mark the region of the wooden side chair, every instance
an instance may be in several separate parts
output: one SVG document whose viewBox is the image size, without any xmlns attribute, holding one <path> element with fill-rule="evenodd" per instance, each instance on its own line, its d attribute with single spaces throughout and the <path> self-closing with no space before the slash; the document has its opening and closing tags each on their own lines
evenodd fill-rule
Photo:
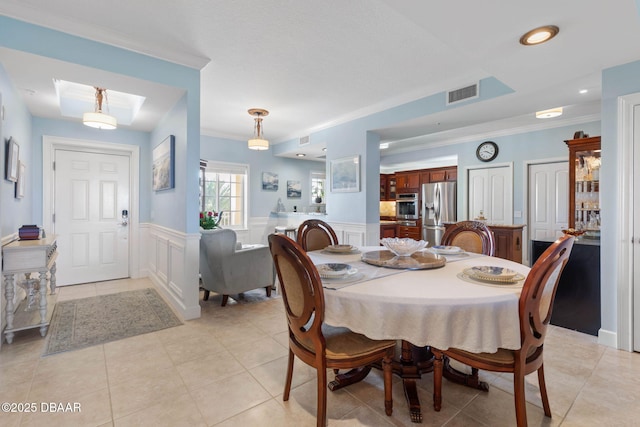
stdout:
<svg viewBox="0 0 640 427">
<path fill-rule="evenodd" d="M 551 318 L 553 303 L 560 276 L 568 260 L 574 241 L 574 236 L 563 236 L 555 242 L 540 256 L 527 275 L 519 300 L 519 310 L 521 345 L 517 350 L 498 349 L 496 353 L 472 353 L 460 349 L 450 348 L 444 351 L 432 348 L 434 356 L 434 409 L 439 412 L 441 405 L 441 389 L 443 370 L 443 355 L 450 357 L 474 368 L 497 372 L 508 372 L 514 374 L 514 396 L 517 427 L 527 427 L 525 392 L 525 376 L 536 371 L 545 415 L 551 418 L 551 412 L 545 382 L 543 363 L 543 349 L 548 325 Z"/>
<path fill-rule="evenodd" d="M 344 327 L 334 327 L 324 324 L 324 295 L 320 277 L 316 268 L 301 246 L 283 234 L 270 234 L 269 245 L 279 280 L 288 324 L 289 340 L 289 353 L 287 374 L 283 400 L 287 402 L 290 393 L 295 355 L 306 364 L 315 368 L 317 372 L 317 426 L 326 426 L 327 369 L 351 369 L 369 365 L 381 361 L 384 374 L 384 401 L 386 415 L 392 415 L 392 363 L 396 342 L 392 340 L 372 340 L 363 335 L 355 333 Z"/>
<path fill-rule="evenodd" d="M 321 220 L 313 219 L 309 219 L 300 224 L 297 234 L 297 243 L 306 251 L 311 251 L 321 249 L 323 249 L 328 246 L 338 244 L 338 239 L 336 233 L 329 224 Z"/>
<path fill-rule="evenodd" d="M 441 245 L 453 246 L 457 246 L 468 252 L 479 253 L 491 256 L 495 256 L 495 239 L 492 231 L 483 222 L 477 221 L 461 221 L 447 228 L 441 240 Z"/>
</svg>

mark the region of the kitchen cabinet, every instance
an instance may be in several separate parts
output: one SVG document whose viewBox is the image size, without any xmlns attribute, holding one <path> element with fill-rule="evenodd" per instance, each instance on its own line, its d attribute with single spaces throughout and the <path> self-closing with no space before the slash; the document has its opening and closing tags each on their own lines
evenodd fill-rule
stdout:
<svg viewBox="0 0 640 427">
<path fill-rule="evenodd" d="M 427 169 L 420 171 L 420 184 L 423 184 L 437 182 L 457 182 L 457 166 L 453 167 L 442 168 L 432 169 Z"/>
<path fill-rule="evenodd" d="M 522 231 L 525 225 L 488 225 L 488 227 L 493 233 L 496 247 L 495 248 L 495 256 L 501 258 L 510 260 L 515 262 L 522 263 L 522 243 Z M 453 223 L 445 223 L 445 230 L 455 224 Z"/>
<path fill-rule="evenodd" d="M 395 201 L 396 197 L 396 179 L 395 174 L 380 174 L 380 201 Z"/>
<path fill-rule="evenodd" d="M 420 221 L 416 221 L 410 225 L 404 224 L 398 224 L 396 230 L 396 237 L 401 238 L 410 238 L 416 240 L 421 240 L 421 225 Z"/>
<path fill-rule="evenodd" d="M 601 326 L 601 294 L 600 271 L 600 241 L 596 239 L 587 239 L 583 236 L 575 240 L 569 259 L 560 277 L 554 302 L 550 323 L 559 326 L 596 336 Z M 531 246 L 532 262 L 536 261 L 543 252 L 555 241 L 555 237 L 532 240 Z"/>
<path fill-rule="evenodd" d="M 396 237 L 396 225 L 395 223 L 393 224 L 381 224 L 380 227 L 380 238 L 392 238 Z"/>
<path fill-rule="evenodd" d="M 492 225 L 488 227 L 494 234 L 496 249 L 495 256 L 517 262 L 522 264 L 522 232 L 524 225 Z"/>
<path fill-rule="evenodd" d="M 395 174 L 397 190 L 399 192 L 418 192 L 420 187 L 420 175 L 418 171 L 414 172 L 400 172 Z"/>
<path fill-rule="evenodd" d="M 593 233 L 599 233 L 600 214 L 599 193 L 599 184 L 601 148 L 601 136 L 565 140 L 569 150 L 569 217 L 568 222 L 570 228 L 585 229 Z"/>
</svg>

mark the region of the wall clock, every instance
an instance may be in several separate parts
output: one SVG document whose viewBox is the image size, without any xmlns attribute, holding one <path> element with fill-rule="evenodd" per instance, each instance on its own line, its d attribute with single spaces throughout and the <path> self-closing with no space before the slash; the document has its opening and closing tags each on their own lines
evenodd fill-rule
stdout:
<svg viewBox="0 0 640 427">
<path fill-rule="evenodd" d="M 498 146 L 495 142 L 489 141 L 485 141 L 479 145 L 476 151 L 476 155 L 479 160 L 484 162 L 488 162 L 494 160 L 497 156 L 499 151 Z"/>
</svg>

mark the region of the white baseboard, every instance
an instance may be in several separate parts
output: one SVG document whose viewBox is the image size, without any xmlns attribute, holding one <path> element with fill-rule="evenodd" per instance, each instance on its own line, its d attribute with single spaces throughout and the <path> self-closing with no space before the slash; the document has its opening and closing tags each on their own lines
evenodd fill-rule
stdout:
<svg viewBox="0 0 640 427">
<path fill-rule="evenodd" d="M 598 334 L 598 344 L 599 344 L 614 348 L 618 348 L 617 343 L 617 333 L 615 332 L 602 329 L 599 329 Z"/>
</svg>

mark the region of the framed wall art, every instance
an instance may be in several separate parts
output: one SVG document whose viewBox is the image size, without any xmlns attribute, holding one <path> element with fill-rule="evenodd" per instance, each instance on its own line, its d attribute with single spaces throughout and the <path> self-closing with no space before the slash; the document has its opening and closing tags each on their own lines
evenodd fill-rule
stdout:
<svg viewBox="0 0 640 427">
<path fill-rule="evenodd" d="M 288 180 L 287 183 L 287 198 L 301 198 L 302 192 L 302 190 L 301 181 L 297 180 Z"/>
<path fill-rule="evenodd" d="M 6 162 L 5 169 L 5 178 L 10 181 L 17 182 L 18 178 L 19 146 L 15 140 L 10 137 L 6 143 L 6 154 L 5 158 Z"/>
<path fill-rule="evenodd" d="M 279 181 L 278 178 L 278 174 L 273 173 L 269 172 L 263 172 L 262 175 L 262 188 L 263 190 L 272 191 L 277 191 L 278 189 L 278 185 Z"/>
<path fill-rule="evenodd" d="M 330 165 L 331 183 L 331 192 L 360 192 L 360 168 L 359 155 L 355 156 L 332 160 Z"/>
<path fill-rule="evenodd" d="M 171 134 L 157 146 L 153 149 L 153 153 L 152 157 L 153 161 L 153 191 L 159 191 L 174 188 L 175 182 L 175 137 Z"/>
</svg>

